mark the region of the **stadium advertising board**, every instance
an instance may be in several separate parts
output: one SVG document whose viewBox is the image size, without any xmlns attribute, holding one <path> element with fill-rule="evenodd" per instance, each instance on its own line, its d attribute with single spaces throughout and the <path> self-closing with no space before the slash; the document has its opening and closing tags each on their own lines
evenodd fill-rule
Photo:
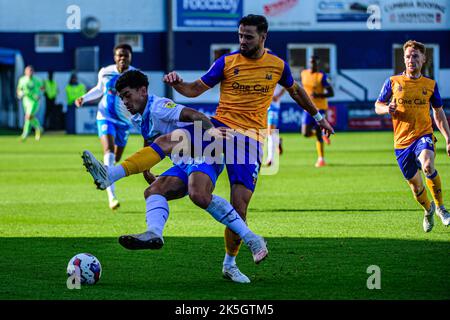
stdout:
<svg viewBox="0 0 450 320">
<path fill-rule="evenodd" d="M 381 116 L 376 114 L 373 105 L 365 107 L 361 106 L 362 107 L 354 106 L 348 108 L 348 130 L 386 130 L 392 128 L 392 122 L 389 116 Z"/>
<path fill-rule="evenodd" d="M 376 1 L 347 1 L 343 0 L 339 1 L 324 1 L 316 1 L 316 19 L 318 23 L 329 22 L 361 22 L 365 23 L 368 19 L 370 15 L 367 11 L 369 5 L 373 4 Z"/>
<path fill-rule="evenodd" d="M 96 117 L 97 115 L 97 105 L 86 105 L 81 108 L 75 108 L 75 114 L 74 118 L 69 121 L 74 121 L 76 122 L 68 126 L 74 127 L 75 134 L 96 134 L 98 133 Z M 132 127 L 129 132 L 133 134 L 140 133 L 135 127 Z"/>
<path fill-rule="evenodd" d="M 258 14 L 266 16 L 269 22 L 270 30 L 281 31 L 314 30 L 353 31 L 357 30 L 364 31 L 372 29 L 384 31 L 393 30 L 444 30 L 450 28 L 450 23 L 448 15 L 449 0 L 443 0 L 313 0 L 309 1 L 299 0 L 174 0 L 174 30 L 185 31 L 193 30 L 216 31 L 234 31 L 241 15 Z M 372 22 L 373 26 L 369 26 Z"/>
<path fill-rule="evenodd" d="M 268 20 L 270 30 L 292 30 L 309 29 L 315 24 L 314 9 L 315 1 L 289 0 L 268 0 L 262 1 L 258 0 L 256 1 L 245 1 L 244 8 L 244 14 L 248 14 L 252 13 L 266 16 Z"/>
<path fill-rule="evenodd" d="M 243 14 L 243 0 L 173 0 L 174 20 L 174 30 L 203 30 L 210 31 L 214 30 L 218 31 L 223 30 L 235 30 L 239 20 Z"/>
<path fill-rule="evenodd" d="M 412 1 L 405 1 L 397 0 L 395 1 L 384 1 L 381 7 L 383 15 L 382 16 L 382 26 L 388 29 L 427 30 L 429 29 L 438 30 L 448 29 L 450 26 L 450 22 L 448 18 L 448 12 L 449 0 L 432 0 L 424 1 L 420 0 Z"/>
</svg>

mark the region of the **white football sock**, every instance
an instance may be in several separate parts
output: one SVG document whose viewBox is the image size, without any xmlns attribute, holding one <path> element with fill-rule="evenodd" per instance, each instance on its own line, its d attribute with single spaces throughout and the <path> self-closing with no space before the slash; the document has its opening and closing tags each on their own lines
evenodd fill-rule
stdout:
<svg viewBox="0 0 450 320">
<path fill-rule="evenodd" d="M 163 196 L 155 194 L 156 195 L 150 195 L 146 200 L 146 216 L 147 230 L 152 232 L 160 236 L 162 236 L 163 231 L 164 227 L 169 215 L 169 208 L 167 199 Z"/>
<path fill-rule="evenodd" d="M 113 167 L 115 162 L 115 157 L 114 153 L 110 152 L 108 152 L 104 154 L 104 159 L 103 161 L 105 165 L 109 167 Z M 110 202 L 114 197 L 115 199 L 115 188 L 114 184 L 112 184 L 106 189 L 108 196 Z"/>
<path fill-rule="evenodd" d="M 236 256 L 232 256 L 227 253 L 226 252 L 225 257 L 223 263 L 223 265 L 230 266 L 236 265 L 235 259 L 236 261 Z"/>
<path fill-rule="evenodd" d="M 212 195 L 212 199 L 210 204 L 206 209 L 216 220 L 225 225 L 230 229 L 241 237 L 241 238 L 248 233 L 251 232 L 244 221 L 237 212 L 228 201 L 216 195 Z"/>
</svg>

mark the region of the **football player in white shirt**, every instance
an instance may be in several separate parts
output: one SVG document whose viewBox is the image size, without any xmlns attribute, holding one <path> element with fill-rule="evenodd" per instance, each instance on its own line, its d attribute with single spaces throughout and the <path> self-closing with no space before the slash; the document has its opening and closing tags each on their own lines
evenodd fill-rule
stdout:
<svg viewBox="0 0 450 320">
<path fill-rule="evenodd" d="M 223 170 L 224 165 L 221 161 L 213 162 L 209 155 L 194 161 L 178 161 L 172 157 L 174 165 L 163 173 L 145 190 L 147 231 L 140 234 L 124 235 L 119 238 L 119 243 L 124 247 L 131 250 L 142 249 L 160 249 L 164 243 L 162 233 L 169 214 L 168 200 L 181 198 L 188 194 L 192 202 L 209 213 L 213 218 L 225 225 L 241 237 L 252 253 L 254 262 L 259 263 L 267 256 L 268 252 L 265 241 L 262 237 L 252 232 L 229 202 L 213 193 L 216 181 Z M 191 143 L 196 144 L 196 129 L 192 123 L 198 121 L 202 124 L 200 134 L 218 139 L 222 139 L 230 136 L 214 126 L 208 117 L 195 110 L 176 103 L 167 98 L 159 97 L 148 93 L 148 78 L 141 72 L 136 70 L 125 73 L 116 83 L 117 90 L 128 109 L 133 115 L 133 122 L 137 123 L 146 142 L 155 152 L 155 156 L 163 159 L 166 154 L 160 146 L 164 140 L 170 140 L 177 144 L 179 139 L 173 139 L 169 136 L 181 137 L 181 131 L 188 132 L 187 137 L 191 137 Z M 93 178 L 99 189 L 103 189 L 112 182 L 116 181 L 129 175 L 130 166 L 143 166 L 137 161 L 139 157 L 146 157 L 150 154 L 141 153 L 142 149 L 121 163 L 112 167 L 103 167 L 88 150 L 83 152 L 83 160 L 84 164 Z M 223 276 L 236 282 L 245 283 L 250 282 L 249 278 L 240 272 L 236 265 L 223 268 Z M 210 138 L 203 139 L 199 141 L 204 147 L 210 143 Z M 136 173 L 143 170 L 134 170 Z M 221 153 L 219 157 L 223 160 Z"/>
<path fill-rule="evenodd" d="M 102 144 L 104 156 L 103 161 L 105 165 L 112 166 L 120 160 L 128 140 L 129 132 L 131 125 L 131 115 L 128 111 L 119 97 L 116 93 L 115 84 L 120 75 L 129 70 L 136 69 L 130 65 L 132 56 L 132 48 L 127 44 L 119 44 L 113 50 L 115 64 L 102 68 L 98 74 L 98 81 L 97 85 L 84 95 L 75 101 L 76 107 L 81 107 L 84 103 L 102 98 L 98 105 L 97 120 L 98 135 Z M 109 207 L 114 210 L 118 208 L 120 204 L 115 194 L 115 189 L 114 184 L 107 188 L 109 203 Z"/>
</svg>

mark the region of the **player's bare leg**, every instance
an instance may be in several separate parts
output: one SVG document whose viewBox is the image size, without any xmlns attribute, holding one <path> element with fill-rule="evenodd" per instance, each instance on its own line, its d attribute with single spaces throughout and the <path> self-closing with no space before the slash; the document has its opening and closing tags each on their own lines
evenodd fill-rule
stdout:
<svg viewBox="0 0 450 320">
<path fill-rule="evenodd" d="M 423 227 L 424 232 L 430 232 L 434 225 L 435 202 L 430 202 L 427 195 L 427 191 L 424 185 L 420 171 L 417 171 L 413 178 L 406 181 L 410 187 L 417 202 L 421 205 L 424 210 Z"/>
<path fill-rule="evenodd" d="M 433 198 L 434 202 L 436 206 L 436 213 L 446 227 L 450 225 L 450 214 L 447 210 L 444 205 L 442 192 L 441 179 L 434 165 L 435 156 L 435 152 L 426 149 L 421 152 L 418 158 L 421 164 L 424 173 L 426 177 L 426 184 Z"/>
<path fill-rule="evenodd" d="M 316 161 L 315 167 L 322 167 L 326 165 L 324 154 L 324 138 L 323 140 L 324 135 L 322 135 L 322 132 L 320 128 L 316 128 L 315 132 L 317 140 L 316 141 L 316 148 L 318 156 L 317 163 Z"/>
<path fill-rule="evenodd" d="M 322 134 L 320 130 L 320 128 L 315 128 L 311 125 L 307 124 L 303 124 L 301 128 L 301 132 L 304 137 L 309 138 L 315 136 L 316 136 L 317 140 L 316 141 L 316 146 L 318 157 L 318 158 L 315 164 L 315 167 L 321 167 L 326 165 L 325 159 L 324 158 Z"/>
<path fill-rule="evenodd" d="M 247 226 L 234 207 L 226 200 L 216 195 L 211 194 L 214 188 L 213 183 L 209 175 L 203 172 L 193 172 L 189 177 L 189 185 L 188 189 L 190 199 L 198 206 L 204 209 L 215 219 L 225 225 L 231 230 L 233 230 L 237 237 L 242 238 L 251 251 L 255 263 L 259 263 L 266 257 L 268 252 L 265 242 L 263 238 L 253 233 Z M 237 267 L 234 260 L 229 263 L 224 262 L 222 271 L 224 277 L 238 283 L 250 283 L 248 277 L 241 273 Z"/>
<path fill-rule="evenodd" d="M 223 263 L 223 271 L 224 277 L 232 280 L 238 282 L 232 279 L 244 279 L 246 283 L 250 281 L 247 276 L 241 273 L 238 268 L 235 260 L 240 248 L 242 241 L 238 235 L 228 228 L 226 228 L 224 234 L 226 252 Z M 242 185 L 236 184 L 231 186 L 231 203 L 243 220 L 246 221 L 247 208 L 252 195 L 252 192 Z"/>
</svg>

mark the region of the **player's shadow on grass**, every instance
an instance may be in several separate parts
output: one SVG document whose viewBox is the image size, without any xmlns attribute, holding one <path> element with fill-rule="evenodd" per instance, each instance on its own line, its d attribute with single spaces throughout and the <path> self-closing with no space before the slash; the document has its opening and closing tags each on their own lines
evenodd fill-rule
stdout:
<svg viewBox="0 0 450 320">
<path fill-rule="evenodd" d="M 333 167 L 349 167 L 353 168 L 364 167 L 372 168 L 383 167 L 397 167 L 399 166 L 395 163 L 329 163 L 328 166 Z"/>
<path fill-rule="evenodd" d="M 252 208 L 248 211 L 255 212 L 324 212 L 322 213 L 331 212 L 384 212 L 382 213 L 389 212 L 416 212 L 418 209 L 410 209 L 406 208 L 402 209 L 378 209 L 356 208 L 334 209 L 322 209 L 318 208 L 312 209 L 300 209 L 296 208 L 296 209 L 281 208 L 265 209 Z"/>
<path fill-rule="evenodd" d="M 194 300 L 211 299 L 215 300 L 282 299 L 288 300 L 321 299 L 450 299 L 450 278 L 446 276 L 450 270 L 449 241 L 438 241 L 429 239 L 449 231 L 437 225 L 431 234 L 424 234 L 418 225 L 416 230 L 404 230 L 414 237 L 420 237 L 424 240 L 409 240 L 374 238 L 308 238 L 306 234 L 298 237 L 268 237 L 269 257 L 259 265 L 255 265 L 248 249 L 243 245 L 237 260 L 240 270 L 248 275 L 253 283 L 246 285 L 240 285 L 222 279 L 223 240 L 222 236 L 212 237 L 166 237 L 164 247 L 159 250 L 144 250 L 130 251 L 121 247 L 116 238 L 1 238 L 0 255 L 0 299 L 78 299 L 97 300 L 112 299 L 177 300 L 181 299 Z M 97 285 L 89 287 L 82 286 L 81 290 L 69 290 L 66 285 L 66 267 L 70 258 L 81 252 L 93 253 L 100 261 L 103 269 L 102 277 Z M 380 267 L 381 290 L 369 290 L 366 283 L 374 271 L 366 271 L 373 265 Z"/>
<path fill-rule="evenodd" d="M 121 214 L 125 215 L 130 214 L 141 214 L 141 215 L 145 214 L 145 212 L 141 210 L 142 211 L 137 211 L 127 210 L 119 209 L 114 212 L 117 214 Z"/>
<path fill-rule="evenodd" d="M 388 163 L 351 163 L 350 159 L 348 163 L 336 163 L 330 162 L 332 163 L 327 164 L 327 166 L 332 167 L 349 167 L 353 168 L 364 167 L 372 168 L 383 167 L 398 167 L 398 165 L 396 162 Z M 450 166 L 450 163 L 441 163 L 437 164 L 437 167 L 445 167 Z M 442 155 L 445 156 L 445 155 L 446 154 Z"/>
</svg>

